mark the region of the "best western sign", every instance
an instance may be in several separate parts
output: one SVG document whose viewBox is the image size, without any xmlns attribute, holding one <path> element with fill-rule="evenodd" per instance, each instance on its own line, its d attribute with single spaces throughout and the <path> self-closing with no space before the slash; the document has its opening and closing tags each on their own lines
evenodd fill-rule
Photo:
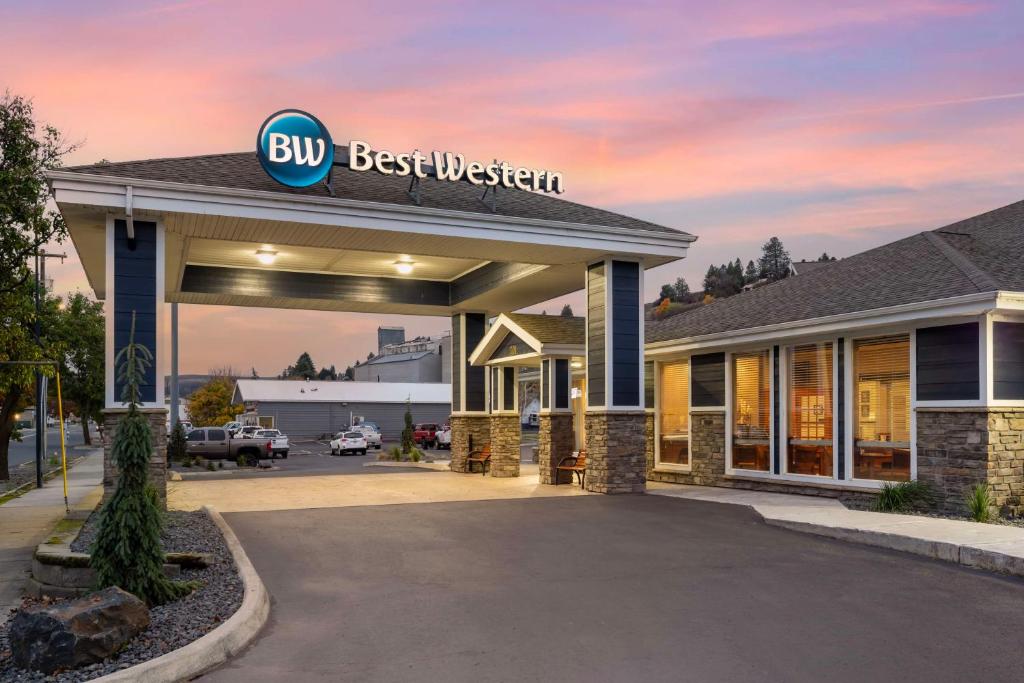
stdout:
<svg viewBox="0 0 1024 683">
<path fill-rule="evenodd" d="M 356 139 L 350 142 L 347 150 L 340 149 L 336 159 L 334 144 L 325 126 L 313 116 L 298 110 L 284 110 L 269 117 L 260 128 L 257 140 L 257 155 L 265 171 L 278 182 L 291 187 L 306 187 L 322 181 L 336 164 L 357 172 L 375 171 L 382 174 L 401 177 L 410 176 L 421 179 L 430 177 L 447 182 L 467 182 L 477 186 L 515 188 L 522 190 L 560 193 L 564 192 L 563 174 L 542 169 L 513 166 L 504 161 L 487 163 L 469 161 L 461 154 L 435 151 L 428 157 L 416 150 L 409 153 L 394 153 L 387 150 L 373 151 L 368 143 Z"/>
</svg>

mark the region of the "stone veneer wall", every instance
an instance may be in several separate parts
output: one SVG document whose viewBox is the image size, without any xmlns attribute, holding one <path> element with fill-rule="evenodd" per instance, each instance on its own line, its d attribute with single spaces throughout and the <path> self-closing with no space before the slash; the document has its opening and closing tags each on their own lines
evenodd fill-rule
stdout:
<svg viewBox="0 0 1024 683">
<path fill-rule="evenodd" d="M 587 461 L 584 486 L 586 490 L 601 493 L 643 493 L 646 487 L 646 416 L 644 412 L 617 412 L 585 413 Z"/>
<path fill-rule="evenodd" d="M 162 509 L 166 509 L 167 453 L 167 437 L 166 422 L 169 410 L 158 408 L 141 408 L 138 410 L 147 417 L 151 428 L 153 451 L 150 456 L 149 473 L 149 481 L 157 491 Z M 128 412 L 127 408 L 103 410 L 103 426 L 104 467 L 103 482 L 104 488 L 103 503 L 111 496 L 116 488 L 118 474 L 117 467 L 112 458 L 112 440 L 120 421 Z"/>
<path fill-rule="evenodd" d="M 490 473 L 492 477 L 518 477 L 520 473 L 520 440 L 521 420 L 519 414 L 495 414 L 490 416 L 490 442 L 491 446 Z"/>
<path fill-rule="evenodd" d="M 467 459 L 471 450 L 481 449 L 485 445 L 490 443 L 490 415 L 468 416 L 451 416 L 451 429 L 452 429 L 450 469 L 456 472 L 466 472 Z"/>
<path fill-rule="evenodd" d="M 989 483 L 995 504 L 1001 513 L 1016 515 L 1024 511 L 1024 408 L 918 408 L 917 413 L 917 445 L 918 479 L 931 485 L 936 497 L 935 509 L 948 514 L 964 514 L 966 510 L 964 498 L 970 487 L 977 483 Z"/>
<path fill-rule="evenodd" d="M 538 446 L 538 458 L 540 482 L 544 484 L 556 484 L 556 476 L 560 476 L 557 483 L 571 483 L 573 476 L 571 472 L 558 473 L 556 468 L 561 458 L 570 456 L 574 450 L 574 441 L 573 418 L 572 414 L 539 414 Z"/>
</svg>

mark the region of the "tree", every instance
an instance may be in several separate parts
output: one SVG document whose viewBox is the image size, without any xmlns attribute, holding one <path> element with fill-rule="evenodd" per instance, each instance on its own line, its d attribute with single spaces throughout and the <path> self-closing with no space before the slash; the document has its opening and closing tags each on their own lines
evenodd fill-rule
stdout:
<svg viewBox="0 0 1024 683">
<path fill-rule="evenodd" d="M 346 379 L 351 381 L 354 380 L 354 370 L 352 366 L 348 366 L 345 371 L 344 375 Z"/>
<path fill-rule="evenodd" d="M 689 286 L 684 277 L 680 277 L 676 279 L 673 289 L 674 289 L 674 295 L 673 300 L 684 303 L 688 303 L 691 292 Z"/>
<path fill-rule="evenodd" d="M 168 461 L 185 459 L 187 446 L 186 435 L 182 421 L 177 421 L 168 440 L 167 451 L 167 457 Z"/>
<path fill-rule="evenodd" d="M 572 309 L 569 304 L 565 304 L 562 309 L 560 313 L 561 317 L 571 318 L 575 316 Z"/>
<path fill-rule="evenodd" d="M 790 257 L 778 237 L 773 236 L 762 246 L 762 255 L 759 260 L 759 267 L 762 278 L 772 281 L 780 280 L 789 276 L 791 265 Z"/>
<path fill-rule="evenodd" d="M 661 301 L 674 299 L 676 295 L 676 291 L 672 284 L 663 284 L 661 288 L 657 299 L 656 304 L 660 304 Z"/>
<path fill-rule="evenodd" d="M 407 399 L 404 417 L 404 427 L 401 436 L 401 447 L 402 453 L 407 454 L 411 452 L 414 446 L 414 431 L 413 420 L 411 412 L 411 404 L 409 399 Z"/>
<path fill-rule="evenodd" d="M 188 410 L 190 421 L 196 426 L 218 426 L 234 420 L 244 409 L 244 405 L 231 403 L 234 388 L 231 380 L 225 377 L 214 377 L 191 394 Z"/>
<path fill-rule="evenodd" d="M 705 293 L 714 296 L 716 291 L 719 289 L 719 283 L 721 275 L 719 268 L 718 268 L 713 265 L 709 266 L 702 283 L 703 288 Z"/>
<path fill-rule="evenodd" d="M 92 443 L 87 419 L 101 420 L 100 412 L 104 402 L 105 342 L 105 321 L 102 304 L 81 293 L 67 296 L 57 317 L 57 335 L 63 352 L 59 356 L 63 397 L 77 403 L 82 420 L 83 435 L 85 444 Z"/>
<path fill-rule="evenodd" d="M 744 284 L 748 285 L 756 282 L 761 278 L 760 273 L 754 261 L 750 260 L 748 263 L 744 272 Z"/>
<path fill-rule="evenodd" d="M 337 380 L 338 376 L 334 366 L 333 365 L 329 368 L 323 367 L 316 376 L 320 380 L 330 380 L 332 381 Z"/>
<path fill-rule="evenodd" d="M 830 257 L 827 252 L 823 252 L 821 256 L 816 260 L 819 262 L 828 262 L 837 260 L 835 256 Z"/>
<path fill-rule="evenodd" d="M 44 297 L 40 322 L 43 332 L 43 346 L 36 344 L 32 330 L 37 318 L 34 303 L 35 287 L 28 261 L 45 244 L 52 241 L 61 242 L 66 236 L 66 227 L 60 214 L 50 208 L 46 172 L 61 166 L 62 157 L 74 148 L 65 143 L 57 130 L 49 126 L 36 126 L 31 101 L 6 93 L 0 99 L 0 360 L 39 361 L 51 355 L 45 339 L 56 311 L 54 301 Z M 0 480 L 9 479 L 8 456 L 10 439 L 16 436 L 15 416 L 25 406 L 36 368 L 26 365 L 0 366 Z M 52 375 L 52 368 L 43 367 L 44 374 Z"/>
<path fill-rule="evenodd" d="M 308 352 L 302 352 L 294 365 L 289 365 L 280 375 L 280 379 L 315 379 L 317 376 L 317 370 Z"/>
<path fill-rule="evenodd" d="M 157 494 L 147 481 L 153 438 L 148 418 L 139 411 L 139 385 L 153 358 L 150 350 L 134 341 L 135 317 L 133 312 L 129 344 L 117 354 L 118 376 L 125 384 L 122 398 L 129 406 L 128 412 L 118 425 L 112 440 L 111 452 L 118 469 L 117 485 L 113 495 L 101 509 L 98 533 L 90 549 L 90 563 L 96 572 L 98 588 L 117 586 L 135 595 L 150 605 L 159 605 L 186 595 L 196 587 L 193 583 L 171 581 L 164 573 L 165 556 L 160 541 L 162 518 L 157 502 Z"/>
</svg>

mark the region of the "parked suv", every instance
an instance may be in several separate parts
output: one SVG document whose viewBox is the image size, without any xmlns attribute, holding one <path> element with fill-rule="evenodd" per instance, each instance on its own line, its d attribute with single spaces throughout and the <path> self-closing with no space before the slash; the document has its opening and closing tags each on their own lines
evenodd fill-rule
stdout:
<svg viewBox="0 0 1024 683">
<path fill-rule="evenodd" d="M 208 427 L 194 429 L 186 436 L 186 451 L 188 455 L 208 459 L 236 459 L 240 456 L 244 456 L 252 462 L 270 457 L 271 442 L 252 439 L 232 439 L 224 427 Z"/>
<path fill-rule="evenodd" d="M 356 431 L 343 431 L 337 433 L 334 439 L 330 441 L 331 455 L 343 455 L 346 453 L 355 453 L 361 455 L 365 455 L 367 451 L 367 442 L 362 432 Z"/>
<path fill-rule="evenodd" d="M 357 431 L 363 434 L 365 438 L 368 447 L 374 448 L 378 450 L 382 448 L 382 437 L 380 432 L 373 426 L 366 423 L 355 426 L 351 431 Z"/>
</svg>

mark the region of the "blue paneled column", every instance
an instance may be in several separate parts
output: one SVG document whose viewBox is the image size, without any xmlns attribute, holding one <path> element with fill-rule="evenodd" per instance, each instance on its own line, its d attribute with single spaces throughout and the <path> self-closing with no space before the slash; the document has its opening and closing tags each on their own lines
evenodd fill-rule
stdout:
<svg viewBox="0 0 1024 683">
<path fill-rule="evenodd" d="M 140 388 L 141 409 L 150 422 L 154 449 L 150 461 L 150 480 L 164 502 L 166 489 L 166 427 L 167 411 L 164 400 L 164 367 L 162 350 L 164 307 L 164 227 L 157 222 L 135 220 L 132 227 L 134 235 L 130 238 L 127 220 L 108 219 L 107 230 L 105 294 L 106 341 L 105 403 L 103 440 L 104 444 L 104 495 L 109 496 L 116 486 L 117 468 L 111 457 L 111 441 L 121 419 L 127 411 L 123 398 L 124 384 L 117 377 L 116 356 L 130 341 L 133 312 L 135 320 L 135 341 L 145 346 L 154 356 L 154 362 L 147 370 Z"/>
<path fill-rule="evenodd" d="M 490 443 L 489 379 L 486 367 L 470 365 L 468 358 L 487 331 L 488 318 L 485 313 L 460 313 L 452 316 L 452 351 L 449 355 L 452 364 L 451 375 L 452 384 L 451 455 L 450 469 L 459 472 L 466 472 L 467 458 L 470 452 L 481 448 Z"/>
<path fill-rule="evenodd" d="M 588 265 L 586 280 L 587 304 L 587 410 L 585 418 L 587 467 L 585 486 L 588 490 L 603 493 L 644 492 L 645 486 L 646 419 L 644 407 L 643 322 L 643 268 L 639 262 L 613 259 L 606 259 Z"/>
</svg>

